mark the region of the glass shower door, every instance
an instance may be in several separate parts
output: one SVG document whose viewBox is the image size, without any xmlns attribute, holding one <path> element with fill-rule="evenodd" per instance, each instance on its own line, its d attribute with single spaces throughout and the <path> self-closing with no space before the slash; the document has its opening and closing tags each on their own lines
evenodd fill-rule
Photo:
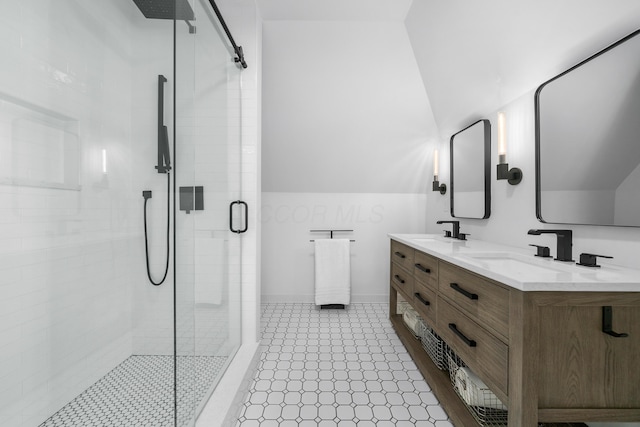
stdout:
<svg viewBox="0 0 640 427">
<path fill-rule="evenodd" d="M 195 33 L 190 33 L 177 22 L 176 41 L 176 169 L 176 280 L 175 299 L 178 426 L 191 425 L 205 403 L 240 343 L 241 237 L 229 228 L 242 229 L 243 211 L 230 203 L 239 199 L 241 190 L 240 99 L 240 72 L 233 60 L 215 16 L 206 0 L 194 0 L 192 4 L 196 17 Z M 231 222 L 230 213 L 235 217 Z"/>
<path fill-rule="evenodd" d="M 169 427 L 175 425 L 173 251 L 166 252 L 167 223 L 173 229 L 173 212 L 169 219 L 166 205 L 173 206 L 173 192 L 166 187 L 173 177 L 155 170 L 158 144 L 158 106 L 162 105 L 170 143 L 173 144 L 174 22 L 171 15 L 147 17 L 136 1 L 12 0 L 0 2 L 0 151 L 0 403 L 0 425 L 26 427 L 63 425 L 84 427 L 149 425 Z M 169 258 L 167 281 L 155 287 L 147 279 L 143 222 L 143 191 L 154 194 L 148 201 L 149 260 L 151 275 L 156 281 L 162 279 Z M 164 102 L 159 102 L 159 75 L 164 76 Z"/>
</svg>

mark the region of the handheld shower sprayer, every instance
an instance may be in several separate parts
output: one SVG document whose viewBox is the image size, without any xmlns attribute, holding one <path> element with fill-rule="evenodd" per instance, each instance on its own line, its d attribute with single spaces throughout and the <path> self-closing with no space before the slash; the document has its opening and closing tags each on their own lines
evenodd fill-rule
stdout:
<svg viewBox="0 0 640 427">
<path fill-rule="evenodd" d="M 167 278 L 169 268 L 170 250 L 170 190 L 171 184 L 170 173 L 171 169 L 170 152 L 170 147 L 167 126 L 164 125 L 164 85 L 168 80 L 162 75 L 158 75 L 158 123 L 157 154 L 157 164 L 155 167 L 158 173 L 162 173 L 167 175 L 167 202 L 166 221 L 167 225 L 166 230 L 166 259 L 164 275 L 159 282 L 154 281 L 151 275 L 149 261 L 148 235 L 147 226 L 147 205 L 148 201 L 152 196 L 152 190 L 144 190 L 142 193 L 144 200 L 144 225 L 145 247 L 146 265 L 148 280 L 155 286 L 161 285 Z"/>
<path fill-rule="evenodd" d="M 151 275 L 149 260 L 149 255 L 147 221 L 147 203 L 150 198 L 152 198 L 152 190 L 144 190 L 142 193 L 144 200 L 144 230 L 145 248 L 146 266 L 147 276 L 151 284 L 158 286 L 165 282 L 167 277 L 169 268 L 170 250 L 170 174 L 167 172 L 167 211 L 166 215 L 167 219 L 166 238 L 166 255 L 165 270 L 162 279 L 158 282 L 154 281 Z"/>
</svg>

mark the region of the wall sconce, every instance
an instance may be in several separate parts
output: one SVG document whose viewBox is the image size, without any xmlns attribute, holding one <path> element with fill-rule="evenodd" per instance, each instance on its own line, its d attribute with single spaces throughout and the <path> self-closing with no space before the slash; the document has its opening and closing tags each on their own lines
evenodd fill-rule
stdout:
<svg viewBox="0 0 640 427">
<path fill-rule="evenodd" d="M 439 163 L 438 150 L 434 150 L 434 180 L 432 184 L 432 190 L 435 191 L 439 191 L 443 196 L 446 192 L 446 186 L 445 184 L 441 184 L 440 185 L 438 176 L 439 172 Z"/>
<path fill-rule="evenodd" d="M 108 155 L 106 149 L 100 149 L 98 152 L 99 159 L 96 159 L 98 164 L 96 164 L 96 179 L 92 187 L 100 190 L 109 188 L 108 163 Z M 102 174 L 98 174 L 99 171 Z"/>
<path fill-rule="evenodd" d="M 107 154 L 106 149 L 102 149 L 102 172 L 103 174 L 107 174 Z"/>
<path fill-rule="evenodd" d="M 504 112 L 498 112 L 498 150 L 499 158 L 497 166 L 497 179 L 502 180 L 507 179 L 510 185 L 516 185 L 520 183 L 523 175 L 521 169 L 517 168 L 513 168 L 509 169 L 509 166 L 506 160 L 506 120 Z"/>
</svg>

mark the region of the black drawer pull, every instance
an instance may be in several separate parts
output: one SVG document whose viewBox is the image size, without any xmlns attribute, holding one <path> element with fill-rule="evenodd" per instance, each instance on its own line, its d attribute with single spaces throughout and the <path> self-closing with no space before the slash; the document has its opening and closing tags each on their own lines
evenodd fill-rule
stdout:
<svg viewBox="0 0 640 427">
<path fill-rule="evenodd" d="M 406 256 L 400 252 L 395 252 L 395 255 L 403 259 L 407 257 Z"/>
<path fill-rule="evenodd" d="M 421 264 L 418 263 L 414 266 L 425 273 L 430 274 L 431 270 L 428 268 L 421 265 Z"/>
<path fill-rule="evenodd" d="M 430 302 L 424 299 L 420 294 L 421 293 L 414 293 L 414 296 L 422 303 L 426 306 L 430 306 Z"/>
<path fill-rule="evenodd" d="M 402 284 L 406 283 L 405 282 L 405 280 L 401 279 L 402 278 L 398 275 L 394 275 L 394 278 L 399 282 Z"/>
<path fill-rule="evenodd" d="M 474 293 L 471 293 L 462 288 L 456 283 L 450 283 L 450 287 L 456 291 L 462 294 L 468 298 L 472 300 L 478 300 L 478 295 Z"/>
<path fill-rule="evenodd" d="M 476 347 L 477 345 L 476 341 L 468 338 L 461 332 L 458 330 L 456 324 L 452 323 L 447 324 L 451 330 L 459 337 L 469 346 L 472 347 Z"/>
<path fill-rule="evenodd" d="M 602 323 L 602 332 L 609 335 L 618 338 L 627 337 L 630 336 L 626 333 L 617 333 L 612 330 L 612 318 L 613 314 L 612 310 L 612 306 L 603 306 L 602 309 L 603 320 Z"/>
</svg>

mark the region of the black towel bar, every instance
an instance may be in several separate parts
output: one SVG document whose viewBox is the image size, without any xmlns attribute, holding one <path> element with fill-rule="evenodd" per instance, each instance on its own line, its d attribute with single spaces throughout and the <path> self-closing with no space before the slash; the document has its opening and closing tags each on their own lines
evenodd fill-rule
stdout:
<svg viewBox="0 0 640 427">
<path fill-rule="evenodd" d="M 337 229 L 322 229 L 320 230 L 310 230 L 311 233 L 323 232 L 327 232 L 330 233 L 330 239 L 333 239 L 333 233 L 336 232 L 352 232 L 355 230 Z M 310 240 L 310 242 L 315 242 L 315 240 Z M 350 242 L 355 242 L 355 240 L 350 240 Z"/>
</svg>

